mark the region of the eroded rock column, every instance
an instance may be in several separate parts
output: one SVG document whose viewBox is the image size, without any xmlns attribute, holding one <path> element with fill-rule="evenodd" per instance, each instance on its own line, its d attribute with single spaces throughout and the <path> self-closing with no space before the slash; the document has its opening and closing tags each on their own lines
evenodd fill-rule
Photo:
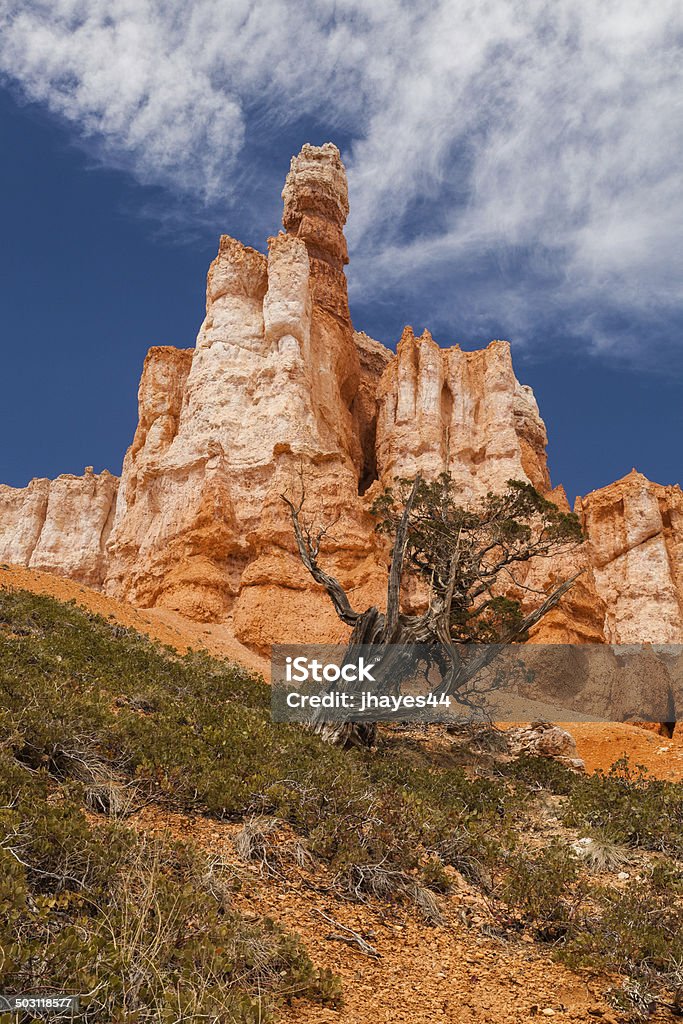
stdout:
<svg viewBox="0 0 683 1024">
<path fill-rule="evenodd" d="M 495 341 L 482 351 L 464 352 L 459 346 L 442 350 L 427 331 L 417 338 L 408 326 L 399 342 L 396 359 L 387 367 L 379 387 L 379 413 L 377 431 L 377 463 L 381 478 L 387 483 L 399 476 L 413 477 L 418 471 L 430 479 L 447 470 L 467 502 L 490 491 L 503 491 L 509 479 L 528 480 L 544 494 L 550 487 L 545 455 L 546 433 L 531 388 L 521 386 L 514 375 L 508 342 Z"/>
</svg>

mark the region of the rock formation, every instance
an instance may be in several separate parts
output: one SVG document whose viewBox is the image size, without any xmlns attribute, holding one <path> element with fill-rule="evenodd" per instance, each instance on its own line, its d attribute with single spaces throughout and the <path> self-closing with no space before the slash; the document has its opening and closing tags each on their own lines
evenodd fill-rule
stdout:
<svg viewBox="0 0 683 1024">
<path fill-rule="evenodd" d="M 645 640 L 661 644 L 681 643 L 683 639 L 683 494 L 679 487 L 664 487 L 651 482 L 634 470 L 626 477 L 577 501 L 576 509 L 590 544 L 590 558 L 597 592 L 605 607 L 605 638 L 612 643 L 637 643 Z"/>
<path fill-rule="evenodd" d="M 407 326 L 398 345 L 396 357 L 388 366 L 379 385 L 379 412 L 377 430 L 377 461 L 380 478 L 388 483 L 395 477 L 412 477 L 419 471 L 429 478 L 448 470 L 467 501 L 505 488 L 508 479 L 527 479 L 544 494 L 550 487 L 545 451 L 548 438 L 531 388 L 519 384 L 513 372 L 509 343 L 495 340 L 483 351 L 465 352 L 458 346 L 442 350 L 426 330 L 418 339 Z"/>
<path fill-rule="evenodd" d="M 371 445 L 373 411 L 368 382 L 375 353 L 365 359 L 362 388 L 360 359 L 350 319 L 343 266 L 347 259 L 343 230 L 348 208 L 345 177 L 337 149 L 330 145 L 316 149 L 307 145 L 293 161 L 283 193 L 285 232 L 269 240 L 267 257 L 224 235 L 208 276 L 206 316 L 192 352 L 153 348 L 147 360 L 140 389 L 140 426 L 124 464 L 115 523 L 110 540 L 107 590 L 139 604 L 163 604 L 197 618 L 214 619 L 233 614 L 236 631 L 261 648 L 290 632 L 319 638 L 332 627 L 295 557 L 289 521 L 280 494 L 297 494 L 302 485 L 325 519 L 341 516 L 330 552 L 336 571 L 362 586 L 364 562 L 373 565 L 370 522 L 357 494 L 366 461 L 361 442 Z M 292 592 L 283 602 L 283 587 Z"/>
<path fill-rule="evenodd" d="M 545 453 L 547 435 L 532 391 L 515 378 L 508 343 L 496 340 L 481 352 L 439 347 L 426 331 L 419 338 L 407 327 L 395 353 L 351 326 L 344 269 L 348 259 L 344 231 L 348 208 L 346 176 L 337 148 L 305 146 L 292 161 L 282 195 L 284 231 L 268 240 L 267 256 L 225 235 L 207 275 L 206 315 L 193 349 L 152 347 L 145 362 L 139 389 L 139 424 L 124 460 L 120 483 L 108 473 L 34 481 L 22 489 L 0 486 L 0 559 L 69 575 L 141 606 L 164 605 L 201 621 L 230 620 L 238 638 L 264 652 L 272 642 L 339 640 L 343 632 L 331 607 L 300 566 L 281 493 L 297 497 L 304 486 L 309 522 L 328 524 L 324 561 L 343 583 L 357 608 L 383 600 L 387 551 L 376 539 L 368 509 L 377 490 L 397 477 L 450 471 L 467 502 L 503 487 L 509 478 L 524 479 L 568 508 L 562 488 L 551 491 Z M 585 570 L 575 588 L 543 623 L 533 639 L 559 643 L 647 640 L 666 642 L 683 640 L 683 493 L 634 474 L 579 501 L 577 506 L 588 540 L 579 553 L 531 568 L 522 582 L 544 588 L 578 566 Z"/>
<path fill-rule="evenodd" d="M 118 480 L 107 471 L 97 475 L 88 466 L 83 476 L 62 475 L 53 480 L 33 479 L 26 488 L 15 488 L 0 484 L 0 561 L 19 564 L 68 576 L 94 587 L 101 587 L 106 571 L 106 543 L 112 527 Z"/>
</svg>

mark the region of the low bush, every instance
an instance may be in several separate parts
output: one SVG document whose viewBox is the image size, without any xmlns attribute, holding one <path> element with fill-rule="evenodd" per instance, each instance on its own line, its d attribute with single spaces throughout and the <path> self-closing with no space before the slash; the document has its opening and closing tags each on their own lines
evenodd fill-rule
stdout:
<svg viewBox="0 0 683 1024">
<path fill-rule="evenodd" d="M 0 593 L 0 622 L 13 640 L 0 646 L 0 701 L 4 709 L 4 730 L 17 759 L 32 769 L 43 768 L 61 781 L 83 775 L 83 764 L 96 765 L 100 796 L 103 765 L 141 787 L 139 792 L 178 810 L 200 810 L 220 818 L 238 818 L 255 813 L 279 816 L 308 837 L 309 848 L 342 872 L 349 865 L 381 865 L 392 872 L 413 870 L 428 852 L 474 876 L 499 848 L 498 839 L 508 812 L 506 787 L 485 779 L 469 779 L 463 768 L 408 768 L 390 752 L 370 757 L 329 747 L 301 727 L 271 724 L 268 687 L 245 671 L 197 652 L 180 657 L 134 633 L 70 606 L 25 592 Z"/>
<path fill-rule="evenodd" d="M 570 795 L 581 778 L 576 773 L 561 763 L 552 759 L 537 756 L 523 755 L 510 762 L 505 768 L 505 776 L 523 786 L 528 791 L 545 791 L 560 795 Z"/>
<path fill-rule="evenodd" d="M 508 907 L 519 915 L 520 922 L 532 926 L 540 938 L 553 941 L 565 936 L 579 916 L 585 894 L 583 887 L 579 884 L 579 865 L 576 857 L 564 846 L 554 844 L 534 855 L 518 853 L 511 856 L 507 863 L 503 881 L 499 895 Z"/>
<path fill-rule="evenodd" d="M 680 900 L 672 900 L 671 880 L 656 876 L 648 881 L 632 881 L 625 890 L 605 888 L 594 894 L 594 910 L 583 918 L 581 928 L 576 928 L 562 951 L 562 958 L 572 966 L 600 967 L 623 977 L 622 986 L 615 989 L 613 999 L 615 1005 L 635 1019 L 642 1019 L 650 1014 L 660 1002 L 670 1000 L 675 1002 L 683 984 L 683 907 Z M 680 891 L 680 877 L 674 889 Z"/>
<path fill-rule="evenodd" d="M 607 773 L 599 771 L 583 778 L 573 786 L 564 819 L 567 824 L 596 828 L 615 842 L 648 850 L 663 852 L 679 858 L 683 854 L 683 786 L 679 783 L 650 778 L 641 766 L 632 767 L 626 757 L 614 763 Z"/>
</svg>

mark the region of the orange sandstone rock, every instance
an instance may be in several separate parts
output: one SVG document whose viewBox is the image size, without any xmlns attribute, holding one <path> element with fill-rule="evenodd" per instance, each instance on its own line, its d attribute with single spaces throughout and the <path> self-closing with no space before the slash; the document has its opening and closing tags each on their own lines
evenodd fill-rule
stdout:
<svg viewBox="0 0 683 1024">
<path fill-rule="evenodd" d="M 112 527 L 118 480 L 107 471 L 96 475 L 91 467 L 87 467 L 83 476 L 64 474 L 53 480 L 33 479 L 26 488 L 14 488 L 0 484 L 0 562 L 14 563 L 67 576 L 92 586 L 101 586 L 106 570 L 106 542 Z"/>
<path fill-rule="evenodd" d="M 447 470 L 462 490 L 463 500 L 472 500 L 490 491 L 502 491 L 509 479 L 526 479 L 543 493 L 550 488 L 545 452 L 547 437 L 531 388 L 520 385 L 513 372 L 509 343 L 495 340 L 483 351 L 465 352 L 458 346 L 442 350 L 426 330 L 418 339 L 407 326 L 398 345 L 396 359 L 389 364 L 380 384 L 377 435 L 377 459 L 380 476 L 387 483 L 396 476 L 411 477 L 419 471 L 431 478 Z"/>
<path fill-rule="evenodd" d="M 679 487 L 665 487 L 653 483 L 634 470 L 624 478 L 577 501 L 577 510 L 587 535 L 597 591 L 605 605 L 605 634 L 609 642 L 632 643 L 680 643 L 683 637 L 683 494 Z"/>
<path fill-rule="evenodd" d="M 343 511 L 337 528 L 343 540 L 330 554 L 336 569 L 348 572 L 372 557 L 371 523 L 358 494 L 372 420 L 372 400 L 356 402 L 361 376 L 360 360 L 349 315 L 343 264 L 348 260 L 342 231 L 348 208 L 346 181 L 338 151 L 331 146 L 306 148 L 293 161 L 284 192 L 286 233 L 270 238 L 267 257 L 224 235 L 208 276 L 206 316 L 193 352 L 172 354 L 170 350 L 154 350 L 145 367 L 140 392 L 140 427 L 124 464 L 120 500 L 110 542 L 106 590 L 142 605 L 161 605 L 198 619 L 214 620 L 233 613 L 236 630 L 261 648 L 277 639 L 309 637 L 311 618 L 327 623 L 324 613 L 310 614 L 312 587 L 297 564 L 288 513 L 280 495 L 296 495 L 305 486 L 312 512 L 324 521 Z"/>
</svg>

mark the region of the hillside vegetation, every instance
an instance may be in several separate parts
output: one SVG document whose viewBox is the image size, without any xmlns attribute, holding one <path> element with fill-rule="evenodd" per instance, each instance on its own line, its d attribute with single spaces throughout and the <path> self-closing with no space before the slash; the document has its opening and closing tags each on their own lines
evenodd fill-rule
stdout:
<svg viewBox="0 0 683 1024">
<path fill-rule="evenodd" d="M 295 996 L 339 1007 L 344 995 L 332 973 L 315 968 L 300 940 L 266 918 L 245 917 L 235 907 L 236 876 L 230 865 L 184 842 L 149 837 L 130 825 L 139 807 L 150 805 L 244 824 L 237 849 L 243 859 L 286 866 L 303 857 L 326 870 L 344 899 L 405 904 L 428 924 L 451 919 L 453 880 L 460 875 L 475 887 L 489 913 L 488 932 L 509 943 L 528 937 L 575 967 L 602 971 L 613 1005 L 629 1019 L 674 1011 L 683 977 L 683 794 L 680 785 L 652 779 L 622 761 L 608 775 L 578 776 L 550 762 L 507 758 L 495 730 L 418 744 L 407 730 L 386 730 L 376 752 L 342 752 L 299 727 L 271 724 L 269 690 L 257 676 L 200 652 L 183 655 L 93 614 L 26 591 L 0 592 L 0 992 L 67 990 L 82 993 L 82 1019 L 118 1021 L 264 1021 Z M 280 846 L 269 840 L 274 822 L 284 823 L 297 840 Z"/>
</svg>

